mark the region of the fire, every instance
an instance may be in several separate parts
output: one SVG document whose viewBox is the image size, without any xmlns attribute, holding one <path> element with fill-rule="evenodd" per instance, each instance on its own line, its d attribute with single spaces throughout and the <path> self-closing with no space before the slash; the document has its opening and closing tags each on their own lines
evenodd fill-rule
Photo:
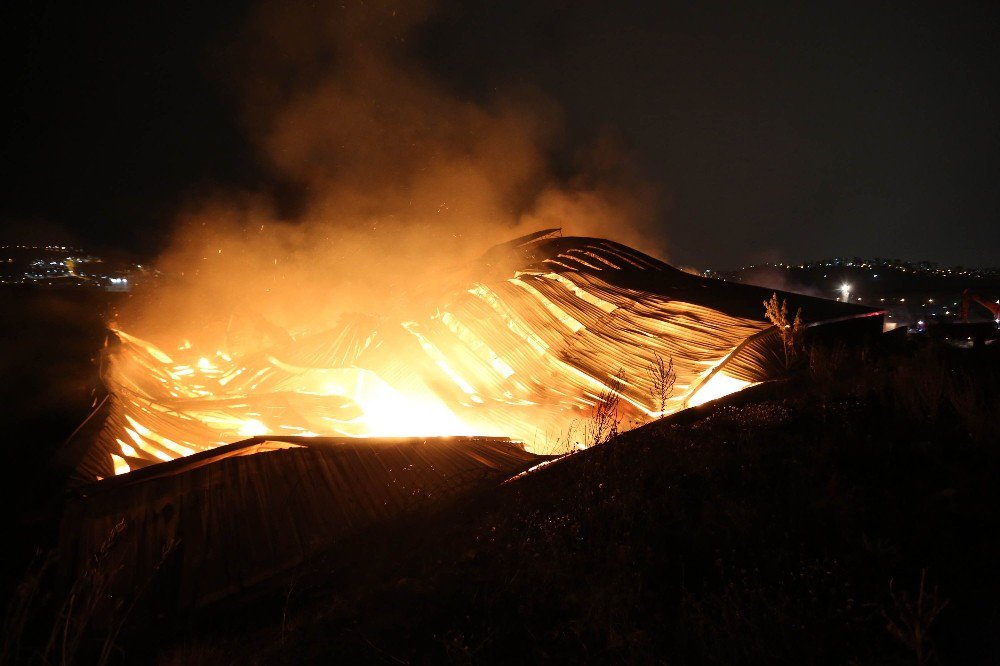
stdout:
<svg viewBox="0 0 1000 666">
<path fill-rule="evenodd" d="M 269 428 L 264 423 L 257 419 L 250 418 L 245 420 L 237 432 L 241 435 L 249 437 L 265 435 L 269 432 Z"/>
<path fill-rule="evenodd" d="M 103 375 L 111 396 L 111 408 L 99 438 L 117 474 L 251 437 L 272 435 L 376 437 L 481 435 L 518 437 L 531 450 L 548 453 L 577 448 L 569 433 L 581 431 L 597 399 L 621 372 L 620 415 L 624 424 L 661 416 L 648 376 L 649 365 L 656 356 L 673 359 L 677 380 L 665 413 L 718 398 L 764 378 L 752 344 L 769 325 L 627 285 L 620 276 L 645 271 L 654 276 L 673 269 L 621 246 L 599 240 L 582 249 L 570 248 L 504 279 L 473 284 L 442 299 L 439 308 L 421 318 L 404 321 L 366 315 L 344 315 L 335 327 L 277 335 L 260 344 L 234 347 L 220 341 L 209 347 L 192 335 L 161 345 L 116 328 L 119 344 L 107 350 Z"/>
<path fill-rule="evenodd" d="M 746 381 L 734 378 L 721 372 L 713 376 L 690 397 L 687 404 L 692 407 L 700 405 L 722 397 L 729 394 L 743 389 L 751 385 L 751 382 Z"/>
<path fill-rule="evenodd" d="M 150 342 L 118 330 L 121 343 L 112 357 L 107 378 L 121 410 L 123 438 L 115 438 L 121 455 L 115 454 L 116 474 L 131 471 L 126 459 L 150 457 L 166 460 L 241 439 L 272 434 L 307 436 L 329 435 L 354 436 L 472 435 L 489 433 L 460 419 L 434 392 L 396 389 L 374 372 L 361 368 L 303 368 L 290 365 L 268 355 L 263 367 L 251 368 L 246 360 L 219 350 L 206 354 L 187 340 L 170 354 Z M 438 368 L 475 403 L 478 399 L 472 386 L 450 368 L 443 354 L 422 338 L 420 347 L 433 358 Z M 277 401 L 271 383 L 282 384 Z M 175 434 L 173 439 L 162 434 L 169 431 Z M 274 375 L 285 375 L 274 382 Z"/>
</svg>

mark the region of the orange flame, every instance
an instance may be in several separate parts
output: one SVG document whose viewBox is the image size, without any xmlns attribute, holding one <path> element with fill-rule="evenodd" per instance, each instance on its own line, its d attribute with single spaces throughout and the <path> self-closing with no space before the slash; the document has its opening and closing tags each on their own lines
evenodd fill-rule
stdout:
<svg viewBox="0 0 1000 666">
<path fill-rule="evenodd" d="M 744 368 L 734 376 L 728 360 L 741 343 L 767 328 L 767 323 L 734 317 L 714 309 L 619 285 L 617 270 L 638 260 L 597 248 L 586 253 L 556 255 L 538 269 L 520 271 L 508 279 L 476 284 L 447 298 L 435 313 L 409 322 L 346 315 L 339 325 L 324 331 L 307 331 L 253 350 L 204 349 L 187 337 L 166 349 L 118 329 L 119 344 L 108 352 L 104 378 L 115 400 L 101 436 L 112 453 L 116 474 L 253 436 L 276 435 L 316 436 L 503 435 L 521 439 L 530 450 L 547 453 L 570 450 L 581 444 L 570 436 L 582 430 L 594 404 L 622 371 L 620 420 L 627 425 L 661 416 L 646 370 L 655 356 L 672 358 L 678 377 L 664 414 L 711 400 L 763 379 Z M 572 269 L 586 261 L 587 272 Z"/>
</svg>

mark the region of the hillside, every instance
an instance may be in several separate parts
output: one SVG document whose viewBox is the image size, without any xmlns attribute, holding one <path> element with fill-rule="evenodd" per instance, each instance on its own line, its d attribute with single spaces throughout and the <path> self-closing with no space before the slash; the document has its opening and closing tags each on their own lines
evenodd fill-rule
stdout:
<svg viewBox="0 0 1000 666">
<path fill-rule="evenodd" d="M 253 601 L 211 610 L 187 622 L 164 644 L 156 632 L 134 637 L 126 653 L 152 645 L 163 663 L 302 663 L 337 658 L 378 663 L 487 663 L 547 660 L 708 663 L 989 663 L 998 653 L 1000 580 L 994 566 L 1000 524 L 996 422 L 996 360 L 926 348 L 892 352 L 862 369 L 848 353 L 815 353 L 808 377 L 789 384 L 764 386 L 727 406 L 705 407 L 626 433 L 612 443 L 569 457 L 438 514 L 379 530 L 266 588 Z"/>
<path fill-rule="evenodd" d="M 993 301 L 1000 298 L 1000 269 L 976 269 L 961 267 L 942 267 L 926 262 L 915 263 L 892 259 L 855 259 L 833 259 L 795 264 L 772 263 L 749 266 L 730 271 L 707 271 L 707 275 L 725 280 L 864 304 L 889 310 L 889 321 L 900 325 L 913 324 L 919 320 L 952 321 L 958 317 L 963 291 L 968 289 Z M 975 321 L 988 321 L 989 313 L 975 305 L 970 311 L 970 318 Z"/>
<path fill-rule="evenodd" d="M 487 663 L 560 659 L 593 662 L 768 663 L 842 662 L 923 663 L 993 663 L 1000 652 L 1000 579 L 993 564 L 998 547 L 1000 365 L 996 349 L 962 350 L 935 346 L 923 340 L 885 340 L 880 347 L 847 352 L 816 349 L 793 381 L 768 384 L 627 432 L 611 443 L 568 457 L 501 486 L 370 529 L 283 576 L 190 615 L 140 602 L 127 616 L 121 636 L 91 627 L 67 662 L 91 663 L 103 642 L 114 646 L 109 663 L 296 663 L 334 659 L 379 663 Z M 56 438 L 45 434 L 60 424 L 52 415 L 25 409 L 9 429 L 8 459 L 22 471 L 7 492 L 20 498 L 52 492 L 37 483 Z M 35 607 L 27 630 L 4 629 L 7 663 L 37 663 L 59 620 L 43 594 L 29 599 Z M 85 385 L 89 364 L 79 363 L 34 378 L 56 388 L 70 375 Z M 47 528 L 33 525 L 15 538 L 15 555 L 26 559 Z M 12 340 L 45 328 L 46 317 L 36 313 L 9 330 Z M 72 338 L 90 347 L 90 306 L 81 309 Z M 8 359 L 10 370 L 31 378 L 31 357 Z M 85 411 L 87 390 L 63 405 Z M 34 432 L 39 447 L 16 447 Z"/>
</svg>

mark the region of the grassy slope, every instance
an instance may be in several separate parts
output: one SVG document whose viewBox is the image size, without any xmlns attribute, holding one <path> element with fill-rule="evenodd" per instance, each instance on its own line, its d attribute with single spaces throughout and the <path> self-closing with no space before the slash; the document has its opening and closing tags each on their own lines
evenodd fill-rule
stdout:
<svg viewBox="0 0 1000 666">
<path fill-rule="evenodd" d="M 212 622 L 198 619 L 167 648 L 143 635 L 124 646 L 133 657 L 158 655 L 164 663 L 302 663 L 340 658 L 376 662 L 481 662 L 558 660 L 709 663 L 913 663 L 918 650 L 886 630 L 890 619 L 905 630 L 904 616 L 916 608 L 921 572 L 926 572 L 925 608 L 933 588 L 946 604 L 919 649 L 947 663 L 989 663 L 1000 654 L 1000 578 L 994 565 L 999 543 L 996 354 L 942 359 L 912 351 L 877 360 L 830 356 L 815 361 L 812 375 L 752 404 L 718 409 L 701 418 L 658 423 L 627 433 L 613 443 L 575 455 L 427 519 L 382 530 L 311 565 L 251 605 L 214 609 Z"/>
</svg>

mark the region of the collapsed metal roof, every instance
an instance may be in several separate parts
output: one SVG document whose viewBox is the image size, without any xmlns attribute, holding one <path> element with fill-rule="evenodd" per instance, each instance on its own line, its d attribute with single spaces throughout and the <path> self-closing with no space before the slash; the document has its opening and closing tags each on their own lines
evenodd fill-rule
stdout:
<svg viewBox="0 0 1000 666">
<path fill-rule="evenodd" d="M 118 344 L 106 350 L 103 375 L 109 395 L 94 430 L 94 443 L 76 471 L 79 480 L 103 478 L 267 434 L 299 436 L 491 435 L 519 438 L 529 450 L 547 454 L 571 449 L 595 403 L 610 389 L 620 393 L 622 421 L 638 423 L 771 378 L 781 365 L 781 348 L 775 328 L 764 318 L 763 302 L 773 291 L 691 275 L 624 245 L 597 238 L 563 237 L 551 229 L 494 247 L 470 268 L 468 283 L 441 300 L 436 309 L 413 321 L 395 321 L 363 314 L 344 315 L 336 326 L 285 340 L 250 354 L 232 356 L 224 350 L 168 350 L 118 330 Z M 778 294 L 811 325 L 880 315 L 871 308 L 793 294 Z M 677 382 L 663 413 L 657 403 L 648 368 L 659 358 L 672 360 Z"/>
</svg>

